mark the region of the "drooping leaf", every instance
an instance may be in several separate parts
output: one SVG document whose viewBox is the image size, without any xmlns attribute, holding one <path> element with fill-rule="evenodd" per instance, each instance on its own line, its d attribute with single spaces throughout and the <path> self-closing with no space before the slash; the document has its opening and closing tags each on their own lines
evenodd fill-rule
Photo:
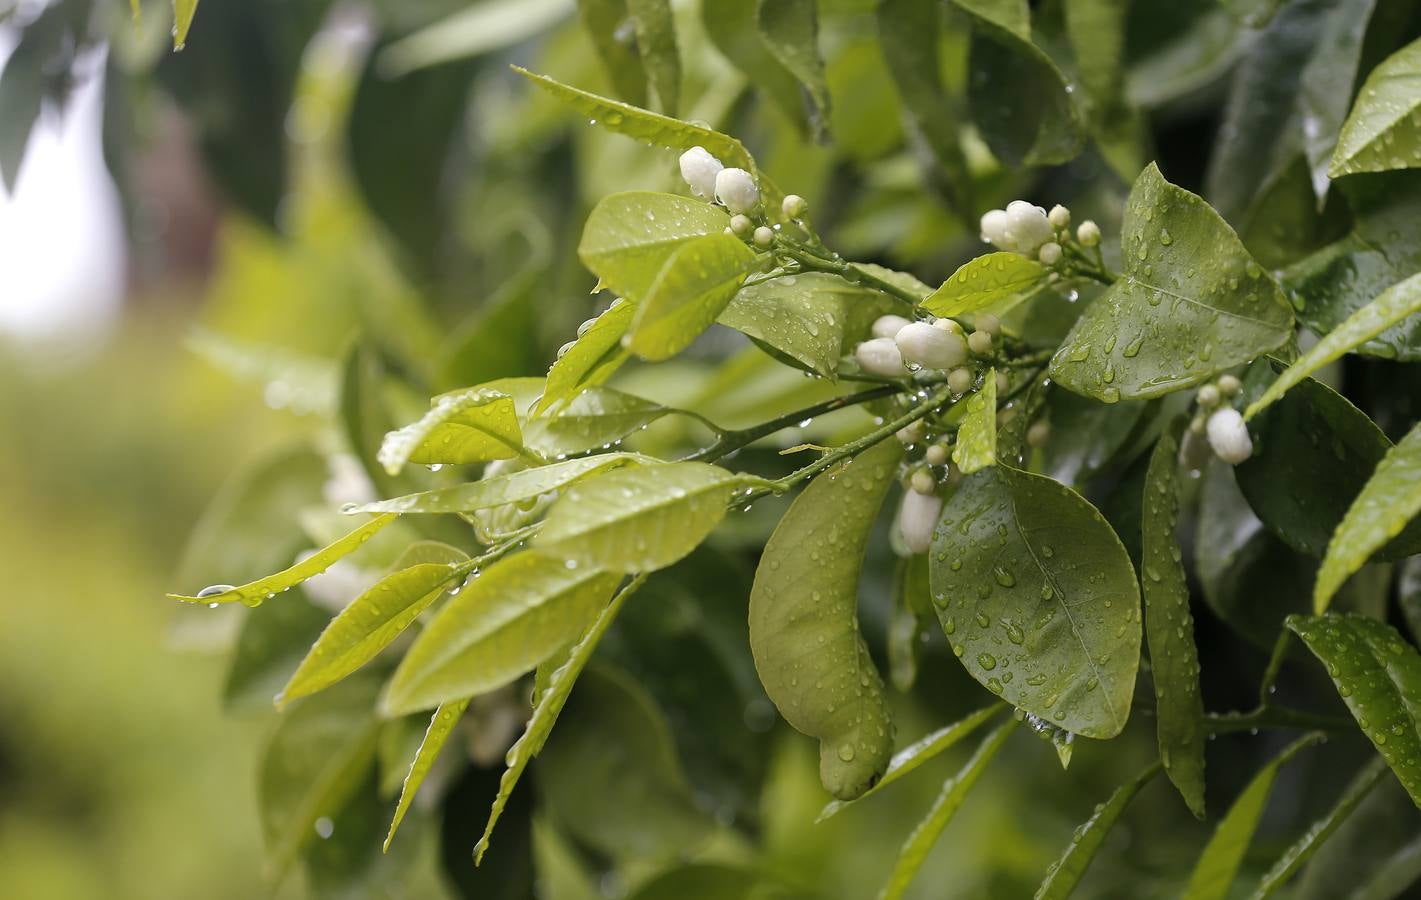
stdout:
<svg viewBox="0 0 1421 900">
<path fill-rule="evenodd" d="M 525 551 L 492 565 L 451 600 L 418 636 L 391 678 L 381 705 L 387 715 L 407 714 L 497 689 L 526 673 L 582 632 L 606 603 L 621 576 L 586 566 L 569 570 L 560 559 Z"/>
<path fill-rule="evenodd" d="M 997 434 L 997 403 L 995 370 L 989 367 L 982 377 L 981 386 L 964 400 L 966 411 L 961 421 L 951 458 L 963 475 L 967 475 L 996 464 Z"/>
<path fill-rule="evenodd" d="M 1035 894 L 1035 900 L 1063 900 L 1072 894 L 1108 835 L 1132 799 L 1159 771 L 1159 765 L 1152 765 L 1133 779 L 1117 788 L 1106 801 L 1097 805 L 1090 818 L 1076 829 L 1071 841 L 1060 858 L 1048 868 L 1046 877 Z"/>
<path fill-rule="evenodd" d="M 820 780 L 834 797 L 847 801 L 861 795 L 884 773 L 892 752 L 893 728 L 882 681 L 858 627 L 858 587 L 869 530 L 896 475 L 902 445 L 886 440 L 859 455 L 840 472 L 818 476 L 791 505 L 764 548 L 750 596 L 750 645 L 762 685 L 782 715 L 796 729 L 819 740 Z"/>
<path fill-rule="evenodd" d="M 708 36 L 717 49 L 761 91 L 768 95 L 801 134 L 805 132 L 807 125 L 807 101 L 796 77 L 772 54 L 761 36 L 758 21 L 759 0 L 717 0 L 700 5 L 702 21 Z"/>
<path fill-rule="evenodd" d="M 1291 615 L 1286 623 L 1326 667 L 1338 691 L 1361 728 L 1395 772 L 1417 806 L 1421 808 L 1421 657 L 1393 628 L 1379 621 L 1352 614 L 1310 617 Z"/>
<path fill-rule="evenodd" d="M 573 0 L 492 0 L 460 9 L 404 37 L 385 50 L 379 59 L 380 66 L 392 75 L 398 76 L 420 69 L 478 56 L 518 44 L 535 36 L 570 14 L 575 6 Z"/>
<path fill-rule="evenodd" d="M 183 50 L 198 4 L 198 0 L 173 0 L 174 20 L 172 36 L 174 50 Z M 133 0 L 136 9 L 137 0 Z"/>
<path fill-rule="evenodd" d="M 690 553 L 721 522 L 733 493 L 748 482 L 745 477 L 705 463 L 679 462 L 656 467 L 615 470 L 581 482 L 568 489 L 551 508 L 533 544 L 541 551 L 584 567 L 597 567 L 628 573 L 664 568 Z"/>
<path fill-rule="evenodd" d="M 1063 729 L 1094 738 L 1112 738 L 1124 727 L 1131 704 L 1141 642 L 1139 587 L 1124 547 L 1100 513 L 1076 493 L 1050 479 L 998 465 L 967 477 L 946 504 L 929 555 L 934 606 L 953 651 L 972 676 L 1008 702 Z"/>
<path fill-rule="evenodd" d="M 1334 178 L 1353 173 L 1421 167 L 1421 94 L 1416 88 L 1421 79 L 1421 38 L 1394 53 L 1369 74 L 1339 136 L 1327 174 Z"/>
<path fill-rule="evenodd" d="M 356 598 L 330 622 L 277 698 L 279 708 L 296 699 L 322 690 L 346 677 L 370 661 L 409 627 L 415 619 L 447 590 L 472 570 L 470 565 L 456 563 L 425 563 L 408 567 L 387 576 Z"/>
<path fill-rule="evenodd" d="M 1147 157 L 1142 156 L 1142 122 L 1128 102 L 1126 94 L 1127 81 L 1124 71 L 1126 34 L 1130 7 L 1128 0 L 1068 0 L 1062 5 L 1067 37 L 1071 45 L 1085 96 L 1086 118 L 1102 153 L 1115 171 L 1128 179 L 1141 169 Z"/>
<path fill-rule="evenodd" d="M 1263 394 L 1246 409 L 1245 418 L 1251 418 L 1279 398 L 1292 387 L 1328 363 L 1337 359 L 1401 321 L 1421 311 L 1421 274 L 1417 274 L 1392 286 L 1320 339 L 1311 349 L 1295 360 Z"/>
<path fill-rule="evenodd" d="M 679 353 L 715 321 L 737 292 L 748 274 L 760 266 L 761 258 L 736 235 L 722 233 L 702 236 L 683 243 L 668 257 L 647 289 L 630 332 L 628 348 L 645 360 L 662 360 Z"/>
<path fill-rule="evenodd" d="M 1138 177 L 1127 202 L 1122 237 L 1123 273 L 1118 281 L 1086 310 L 1051 361 L 1051 377 L 1070 390 L 1108 402 L 1156 396 L 1196 384 L 1281 346 L 1292 333 L 1292 312 L 1279 287 L 1248 254 L 1231 229 L 1201 198 L 1165 181 L 1153 163 Z"/>
<path fill-rule="evenodd" d="M 559 354 L 548 373 L 543 394 L 533 409 L 539 415 L 571 398 L 587 387 L 598 385 L 607 380 L 629 356 L 621 342 L 637 313 L 637 305 L 619 298 L 605 311 L 595 318 L 590 326 Z"/>
<path fill-rule="evenodd" d="M 1382 879 L 1389 862 L 1421 846 L 1421 811 L 1416 808 L 1399 782 L 1393 779 L 1383 779 L 1379 783 L 1318 850 L 1304 869 L 1291 896 L 1296 900 L 1330 900 L 1345 896 L 1352 900 L 1391 900 L 1400 895 L 1400 889 L 1421 874 L 1421 868 L 1389 893 L 1376 894 L 1368 892 L 1368 885 Z"/>
<path fill-rule="evenodd" d="M 488 848 L 493 830 L 508 804 L 513 791 L 527 766 L 543 747 L 575 683 L 627 598 L 645 582 L 646 576 L 640 575 L 628 582 L 601 611 L 571 649 L 565 662 L 551 674 L 545 690 L 540 694 L 524 732 L 509 750 L 506 759 L 508 766 L 502 777 L 485 829 L 474 849 L 475 864 L 479 865 Z"/>
<path fill-rule="evenodd" d="M 659 98 L 662 110 L 670 116 L 676 115 L 679 104 L 681 73 L 680 55 L 677 44 L 674 19 L 669 0 L 627 0 L 627 7 L 634 24 L 638 48 L 649 86 Z"/>
<path fill-rule="evenodd" d="M 1224 900 L 1227 896 L 1261 817 L 1280 767 L 1300 751 L 1325 739 L 1322 733 L 1309 733 L 1288 746 L 1255 775 L 1219 823 L 1196 864 L 1183 895 L 1184 900 Z"/>
<path fill-rule="evenodd" d="M 707 202 L 676 195 L 642 191 L 633 191 L 609 195 L 598 202 L 585 223 L 578 253 L 584 265 L 598 276 L 605 286 L 624 298 L 639 301 L 646 297 L 667 262 L 680 247 L 690 241 L 710 235 L 723 236 L 729 218 L 723 209 Z"/>
<path fill-rule="evenodd" d="M 1001 704 L 992 704 L 976 711 L 956 722 L 935 731 L 927 735 L 893 755 L 881 779 L 854 801 L 834 800 L 825 805 L 816 821 L 823 821 L 851 804 L 874 794 L 928 762 L 974 732 L 983 725 L 1002 712 L 1005 707 Z"/>
<path fill-rule="evenodd" d="M 445 488 L 374 502 L 357 508 L 352 512 L 385 512 L 402 514 L 471 512 L 534 499 L 602 470 L 646 462 L 648 458 L 635 454 L 618 452 L 568 460 Z"/>
<path fill-rule="evenodd" d="M 1251 896 L 1253 900 L 1263 900 L 1277 892 L 1317 851 L 1352 814 L 1385 774 L 1387 770 L 1384 759 L 1375 758 L 1360 771 L 1347 786 L 1335 805 L 1296 842 L 1283 855 L 1264 876 Z"/>
<path fill-rule="evenodd" d="M 440 752 L 454 730 L 469 703 L 468 697 L 443 703 L 434 711 L 427 729 L 402 783 L 399 799 L 383 844 L 383 850 L 388 851 L 395 835 L 418 791 L 437 759 Z"/>
<path fill-rule="evenodd" d="M 897 900 L 902 897 L 933 846 L 969 792 L 1010 734 L 1016 724 L 1012 719 L 998 726 L 985 737 L 973 755 L 953 777 L 948 779 L 922 821 L 916 826 L 903 846 L 889 879 L 879 895 L 879 900 Z"/>
<path fill-rule="evenodd" d="M 628 28 L 630 14 L 627 0 L 579 0 L 578 5 L 584 27 L 591 40 L 614 91 L 621 99 L 638 106 L 645 106 L 647 101 L 647 75 L 640 56 L 638 43 L 635 39 L 635 26 Z"/>
<path fill-rule="evenodd" d="M 1139 427 L 1149 405 L 1149 401 L 1125 401 L 1109 405 L 1059 387 L 1043 392 L 1042 418 L 1051 427 L 1049 441 L 1040 449 L 1040 471 L 1067 485 L 1080 486 L 1115 462 L 1124 463 L 1119 457 Z"/>
<path fill-rule="evenodd" d="M 388 433 L 376 457 L 389 475 L 398 475 L 407 462 L 431 464 L 465 464 L 517 457 L 522 449 L 522 437 L 513 397 L 484 387 L 442 395 L 435 399 L 429 412 L 417 421 Z"/>
<path fill-rule="evenodd" d="M 994 252 L 976 258 L 961 266 L 947 280 L 922 302 L 923 308 L 939 316 L 957 316 L 981 310 L 1006 298 L 1026 292 L 1045 276 L 1046 271 L 1038 262 L 1016 253 Z"/>
<path fill-rule="evenodd" d="M 818 19 L 815 0 L 758 0 L 757 24 L 766 47 L 779 63 L 799 81 L 811 103 L 809 120 L 816 133 L 823 134 L 829 111 L 829 95 L 823 59 L 818 48 Z"/>
<path fill-rule="evenodd" d="M 528 422 L 524 430 L 524 439 L 527 446 L 549 458 L 586 451 L 613 444 L 662 417 L 677 411 L 649 400 L 609 388 L 594 386 L 585 389 L 552 414 Z"/>
<path fill-rule="evenodd" d="M 191 596 L 168 593 L 168 598 L 184 602 L 211 604 L 241 602 L 248 606 L 256 606 L 282 592 L 326 570 L 336 561 L 360 548 L 370 537 L 397 518 L 394 514 L 386 513 L 374 517 L 331 544 L 279 572 L 253 582 L 223 590 Z"/>
<path fill-rule="evenodd" d="M 1361 72 L 1368 29 L 1374 26 L 1387 29 L 1391 6 L 1383 3 L 1380 11 L 1376 0 L 1346 0 L 1335 5 L 1329 21 L 1320 35 L 1317 48 L 1304 67 L 1301 76 L 1301 92 L 1298 102 L 1303 118 L 1303 146 L 1314 192 L 1320 201 L 1326 197 L 1330 179 L 1328 168 Z M 1404 17 L 1408 12 L 1398 7 L 1394 13 Z"/>
</svg>

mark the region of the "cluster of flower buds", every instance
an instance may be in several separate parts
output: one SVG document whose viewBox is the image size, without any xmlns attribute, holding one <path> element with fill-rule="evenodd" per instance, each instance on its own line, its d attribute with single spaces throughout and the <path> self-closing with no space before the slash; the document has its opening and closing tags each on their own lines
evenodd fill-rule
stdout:
<svg viewBox="0 0 1421 900">
<path fill-rule="evenodd" d="M 992 209 L 980 218 L 980 231 L 982 240 L 995 246 L 999 249 L 1035 259 L 1048 266 L 1057 266 L 1064 257 L 1063 243 L 1070 240 L 1071 213 L 1067 208 L 1058 204 L 1049 211 L 1023 200 L 1014 200 L 1004 209 Z M 1087 220 L 1076 229 L 1076 240 L 1085 247 L 1098 246 L 1100 239 L 1100 230 L 1093 221 Z"/>
<path fill-rule="evenodd" d="M 906 490 L 898 513 L 897 528 L 905 547 L 913 554 L 927 552 L 943 506 L 943 497 L 938 493 L 940 484 L 950 475 L 948 445 L 944 442 L 927 440 L 927 425 L 919 420 L 900 430 L 896 435 L 897 439 L 909 448 L 922 448 L 922 461 L 910 469 L 905 484 Z"/>
<path fill-rule="evenodd" d="M 760 204 L 761 198 L 759 189 L 752 174 L 744 169 L 724 166 L 716 157 L 702 147 L 695 146 L 680 155 L 679 164 L 681 174 L 695 196 L 722 204 L 732 215 L 741 216 L 753 213 Z"/>
<path fill-rule="evenodd" d="M 1196 393 L 1197 412 L 1189 428 L 1194 435 L 1206 435 L 1209 446 L 1219 458 L 1232 465 L 1242 463 L 1252 455 L 1253 447 L 1251 437 L 1241 414 L 1227 402 L 1241 393 L 1243 384 L 1236 376 L 1225 374 L 1214 382 L 1203 385 Z"/>
<path fill-rule="evenodd" d="M 895 315 L 884 315 L 872 324 L 872 338 L 859 344 L 854 356 L 865 372 L 894 378 L 924 369 L 948 371 L 948 384 L 959 394 L 969 391 L 976 375 L 968 365 L 970 356 L 986 357 L 991 355 L 1001 332 L 1000 321 L 989 313 L 976 316 L 975 330 L 968 335 L 954 319 L 911 320 Z"/>
</svg>

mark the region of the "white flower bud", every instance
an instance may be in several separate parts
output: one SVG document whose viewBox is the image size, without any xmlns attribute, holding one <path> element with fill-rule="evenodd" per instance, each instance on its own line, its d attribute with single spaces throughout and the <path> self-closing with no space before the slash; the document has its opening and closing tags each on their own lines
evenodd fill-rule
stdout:
<svg viewBox="0 0 1421 900">
<path fill-rule="evenodd" d="M 1006 235 L 1011 222 L 1005 210 L 993 209 L 983 215 L 980 220 L 980 234 L 983 241 L 1005 249 Z"/>
<path fill-rule="evenodd" d="M 1252 441 L 1242 416 L 1235 408 L 1227 407 L 1210 414 L 1206 424 L 1207 436 L 1210 445 L 1218 457 L 1229 464 L 1236 465 L 1245 461 L 1251 456 L 1253 448 Z"/>
<path fill-rule="evenodd" d="M 863 370 L 869 373 L 893 377 L 906 374 L 901 353 L 897 345 L 892 338 L 875 338 L 859 344 L 855 352 L 855 358 Z"/>
<path fill-rule="evenodd" d="M 936 318 L 932 323 L 933 327 L 951 333 L 964 336 L 965 339 L 965 333 L 961 325 L 954 319 L 944 317 L 942 318 Z"/>
<path fill-rule="evenodd" d="M 759 226 L 754 230 L 753 237 L 753 241 L 758 247 L 767 248 L 774 242 L 774 233 L 772 229 L 766 226 Z"/>
<path fill-rule="evenodd" d="M 925 452 L 925 462 L 931 466 L 939 466 L 943 465 L 948 461 L 949 455 L 949 450 L 946 445 L 938 443 L 930 445 Z"/>
<path fill-rule="evenodd" d="M 899 512 L 898 528 L 905 545 L 913 553 L 925 553 L 931 544 L 933 532 L 936 528 L 943 504 L 943 499 L 935 494 L 910 491 L 905 493 Z"/>
<path fill-rule="evenodd" d="M 998 338 L 1002 332 L 1000 319 L 996 316 L 989 313 L 979 313 L 974 320 L 974 330 L 981 331 Z"/>
<path fill-rule="evenodd" d="M 1243 385 L 1239 378 L 1231 374 L 1225 374 L 1218 379 L 1217 384 L 1220 391 L 1225 397 L 1233 397 L 1241 393 Z"/>
<path fill-rule="evenodd" d="M 1009 221 L 1008 237 L 1012 246 L 1006 248 L 1022 254 L 1034 256 L 1041 245 L 1052 239 L 1054 232 L 1045 210 L 1026 201 L 1016 200 L 1007 205 L 1006 211 Z"/>
<path fill-rule="evenodd" d="M 681 174 L 695 196 L 709 200 L 715 197 L 717 177 L 724 167 L 719 160 L 702 147 L 696 146 L 680 154 L 679 165 Z"/>
<path fill-rule="evenodd" d="M 953 370 L 948 374 L 947 383 L 953 394 L 960 395 L 967 393 L 971 388 L 974 381 L 974 375 L 972 371 L 964 366 Z"/>
<path fill-rule="evenodd" d="M 936 487 L 936 480 L 929 470 L 923 469 L 919 469 L 912 473 L 910 480 L 910 487 L 914 492 L 922 494 L 929 494 L 933 493 Z"/>
<path fill-rule="evenodd" d="M 1071 220 L 1070 211 L 1062 205 L 1057 204 L 1048 212 L 1048 220 L 1053 227 L 1058 230 L 1063 230 L 1069 227 Z"/>
<path fill-rule="evenodd" d="M 760 202 L 760 193 L 752 175 L 744 169 L 736 168 L 721 168 L 715 176 L 714 187 L 714 197 L 733 214 L 742 214 L 752 212 Z"/>
<path fill-rule="evenodd" d="M 911 324 L 911 320 L 901 316 L 889 314 L 876 318 L 871 327 L 871 332 L 874 338 L 894 338 L 899 330 Z"/>
<path fill-rule="evenodd" d="M 751 232 L 753 224 L 749 217 L 742 214 L 738 214 L 731 217 L 730 222 L 730 230 L 737 235 L 743 236 Z"/>
<path fill-rule="evenodd" d="M 928 369 L 948 369 L 961 365 L 967 359 L 967 347 L 961 336 L 939 329 L 928 323 L 919 321 L 911 323 L 897 332 L 894 339 L 905 361 Z"/>
<path fill-rule="evenodd" d="M 1101 238 L 1101 233 L 1099 227 L 1091 220 L 1085 220 L 1077 229 L 1076 235 L 1079 242 L 1086 247 L 1093 247 L 1099 245 Z"/>
<path fill-rule="evenodd" d="M 979 330 L 972 333 L 968 338 L 968 346 L 972 353 L 979 356 L 991 355 L 993 343 L 991 334 L 985 331 Z"/>
<path fill-rule="evenodd" d="M 802 217 L 806 214 L 808 206 L 804 198 L 795 194 L 791 194 L 785 196 L 782 202 L 782 211 L 786 217 L 793 219 L 797 219 Z"/>
<path fill-rule="evenodd" d="M 1042 245 L 1038 253 L 1038 260 L 1043 264 L 1049 266 L 1053 266 L 1059 263 L 1064 255 L 1060 244 L 1054 241 L 1050 241 Z"/>
<path fill-rule="evenodd" d="M 1206 384 L 1197 391 L 1196 396 L 1196 400 L 1199 406 L 1207 409 L 1217 406 L 1221 399 L 1221 391 L 1214 385 L 1210 384 Z"/>
</svg>

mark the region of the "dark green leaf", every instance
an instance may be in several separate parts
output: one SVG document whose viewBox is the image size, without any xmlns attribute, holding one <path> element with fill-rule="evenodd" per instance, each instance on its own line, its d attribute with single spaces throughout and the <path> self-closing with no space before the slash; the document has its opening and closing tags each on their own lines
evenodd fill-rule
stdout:
<svg viewBox="0 0 1421 900">
<path fill-rule="evenodd" d="M 582 20 L 611 83 L 614 92 L 624 100 L 638 106 L 645 106 L 647 102 L 646 74 L 635 38 L 635 26 L 627 27 L 631 23 L 627 0 L 579 0 L 578 4 Z"/>
<path fill-rule="evenodd" d="M 1074 891 L 1111 830 L 1139 790 L 1159 772 L 1159 765 L 1152 765 L 1135 778 L 1117 788 L 1105 802 L 1097 805 L 1090 818 L 1075 830 L 1070 843 L 1061 857 L 1049 867 L 1047 876 L 1035 893 L 1035 900 L 1064 900 Z"/>
<path fill-rule="evenodd" d="M 818 20 L 815 0 L 758 0 L 757 23 L 764 42 L 771 55 L 802 84 L 810 102 L 810 122 L 816 132 L 822 134 L 828 117 L 829 95 L 823 60 L 818 47 Z"/>
<path fill-rule="evenodd" d="M 662 110 L 669 115 L 676 115 L 679 103 L 681 66 L 670 0 L 627 0 L 627 7 L 635 27 L 638 48 L 650 88 L 659 98 Z"/>
<path fill-rule="evenodd" d="M 1421 93 L 1416 90 L 1421 78 L 1421 40 L 1416 40 L 1395 53 L 1370 73 L 1339 135 L 1328 173 L 1332 177 L 1361 172 L 1421 167 Z"/>
<path fill-rule="evenodd" d="M 1067 485 L 1080 485 L 1101 472 L 1115 460 L 1137 429 L 1149 405 L 1146 401 L 1127 401 L 1109 404 L 1055 387 L 1045 393 L 1043 417 L 1050 427 L 1049 439 L 1041 449 L 1040 471 Z"/>
</svg>

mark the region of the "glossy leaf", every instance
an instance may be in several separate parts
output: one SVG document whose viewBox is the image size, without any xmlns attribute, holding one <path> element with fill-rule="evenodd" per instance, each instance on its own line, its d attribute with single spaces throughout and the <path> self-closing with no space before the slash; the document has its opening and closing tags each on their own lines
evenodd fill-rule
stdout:
<svg viewBox="0 0 1421 900">
<path fill-rule="evenodd" d="M 1123 275 L 1105 294 L 1089 306 L 1051 361 L 1051 377 L 1072 391 L 1107 401 L 1158 396 L 1198 383 L 1281 346 L 1292 333 L 1292 312 L 1276 283 L 1254 262 L 1227 224 L 1199 197 L 1167 182 L 1152 163 L 1137 180 L 1127 202 L 1122 240 Z"/>
<path fill-rule="evenodd" d="M 959 267 L 947 280 L 922 302 L 923 308 L 939 316 L 957 316 L 978 311 L 1013 296 L 1026 292 L 1045 276 L 1046 270 L 1037 262 L 1019 254 L 1007 252 L 994 252 L 975 258 Z"/>
<path fill-rule="evenodd" d="M 1136 434 L 1149 406 L 1149 401 L 1125 401 L 1109 404 L 1056 387 L 1044 392 L 1042 417 L 1050 426 L 1049 440 L 1040 449 L 1040 471 L 1067 485 L 1081 485 L 1118 460 L 1131 437 Z"/>
<path fill-rule="evenodd" d="M 1377 758 L 1369 762 L 1348 785 L 1334 807 L 1322 818 L 1311 826 L 1301 839 L 1292 845 L 1264 876 L 1251 896 L 1255 900 L 1263 900 L 1277 892 L 1317 851 L 1352 814 L 1387 772 L 1384 759 Z"/>
<path fill-rule="evenodd" d="M 540 752 L 568 698 L 573 686 L 627 598 L 645 582 L 645 576 L 638 576 L 623 587 L 601 611 L 571 649 L 565 662 L 552 672 L 545 689 L 539 697 L 523 733 L 506 754 L 507 768 L 500 780 L 499 788 L 484 831 L 474 849 L 475 865 L 480 863 L 489 846 L 493 830 L 508 804 L 514 789 L 531 760 Z"/>
<path fill-rule="evenodd" d="M 1048 868 L 1046 878 L 1035 893 L 1035 900 L 1063 900 L 1072 894 L 1110 832 L 1133 798 L 1159 771 L 1159 765 L 1152 765 L 1135 778 L 1117 788 L 1105 802 L 1097 805 L 1090 818 L 1075 830 L 1071 841 L 1062 856 Z"/>
<path fill-rule="evenodd" d="M 468 698 L 444 702 L 435 710 L 402 784 L 400 796 L 388 831 L 383 843 L 383 848 L 387 853 L 395 835 L 418 791 L 434 765 L 441 750 L 453 732 L 469 703 Z"/>
<path fill-rule="evenodd" d="M 187 37 L 198 6 L 198 0 L 173 0 L 174 20 L 172 35 L 174 50 L 180 50 L 184 49 Z M 133 0 L 136 11 L 138 0 Z"/>
<path fill-rule="evenodd" d="M 588 567 L 569 569 L 559 560 L 530 551 L 511 556 L 489 567 L 443 607 L 410 647 L 391 679 L 381 705 L 386 715 L 408 714 L 454 700 L 484 694 L 514 681 L 576 637 L 605 605 L 620 576 Z"/>
<path fill-rule="evenodd" d="M 1204 813 L 1204 711 L 1199 685 L 1199 663 L 1185 574 L 1176 535 L 1179 513 L 1179 486 L 1177 477 L 1180 427 L 1176 426 L 1160 437 L 1151 458 L 1144 491 L 1142 586 L 1145 614 L 1145 631 L 1150 651 L 1152 680 L 1156 699 L 1157 737 L 1164 769 L 1193 813 L 1201 819 Z"/>
<path fill-rule="evenodd" d="M 619 298 L 605 311 L 595 318 L 590 326 L 560 353 L 548 372 L 543 395 L 534 408 L 535 413 L 541 414 L 573 397 L 586 388 L 600 384 L 608 379 L 629 356 L 621 343 L 638 311 L 635 304 Z"/>
<path fill-rule="evenodd" d="M 936 612 L 955 654 L 973 677 L 1010 703 L 1070 732 L 1106 739 L 1120 733 L 1128 717 L 1139 659 L 1141 638 L 1139 586 L 1124 547 L 1100 513 L 1076 493 L 1050 479 L 998 465 L 967 477 L 947 502 L 929 554 L 931 583 Z"/>
<path fill-rule="evenodd" d="M 1421 657 L 1394 629 L 1384 623 L 1355 614 L 1314 617 L 1290 616 L 1287 623 L 1326 667 L 1338 691 L 1359 725 L 1397 776 L 1417 806 L 1421 808 Z"/>
<path fill-rule="evenodd" d="M 992 704 L 976 711 L 956 722 L 935 731 L 927 735 L 893 755 L 882 777 L 858 798 L 852 801 L 834 800 L 825 805 L 816 821 L 822 821 L 834 815 L 849 805 L 874 794 L 917 769 L 977 730 L 983 725 L 1001 713 L 1005 707 L 1001 704 Z"/>
<path fill-rule="evenodd" d="M 829 95 L 823 59 L 818 48 L 818 20 L 815 0 L 758 0 L 757 23 L 767 49 L 802 85 L 811 102 L 810 121 L 815 130 L 822 133 L 829 112 Z"/>
<path fill-rule="evenodd" d="M 611 194 L 599 201 L 588 216 L 578 250 L 580 259 L 608 288 L 626 299 L 640 301 L 646 297 L 668 261 L 681 246 L 694 239 L 712 235 L 723 237 L 729 218 L 723 209 L 707 202 L 676 195 L 642 191 Z"/>
<path fill-rule="evenodd" d="M 767 543 L 758 565 L 749 603 L 750 643 L 757 671 L 769 697 L 790 725 L 819 741 L 820 781 L 833 796 L 844 801 L 860 796 L 884 774 L 892 752 L 893 726 L 881 679 L 858 627 L 858 587 L 868 535 L 886 494 L 896 477 L 902 446 L 889 439 L 860 454 L 840 472 L 820 474 L 791 505 Z"/>
<path fill-rule="evenodd" d="M 681 66 L 670 0 L 627 0 L 627 7 L 634 24 L 638 48 L 650 88 L 659 98 L 663 111 L 670 115 L 675 115 L 679 105 Z"/>
<path fill-rule="evenodd" d="M 966 411 L 961 421 L 952 453 L 952 459 L 962 474 L 967 475 L 996 464 L 997 436 L 997 403 L 995 370 L 989 367 L 982 377 L 981 386 L 962 401 Z"/>
<path fill-rule="evenodd" d="M 627 102 L 645 107 L 647 99 L 647 75 L 640 56 L 638 42 L 634 40 L 635 26 L 627 29 L 629 13 L 627 0 L 579 0 L 578 5 L 583 25 L 591 40 L 615 93 Z"/>
<path fill-rule="evenodd" d="M 323 690 L 354 672 L 374 658 L 410 626 L 416 618 L 458 580 L 466 576 L 472 567 L 455 563 L 427 563 L 411 566 L 387 576 L 356 598 L 329 623 L 276 700 L 278 708 L 298 698 Z"/>
<path fill-rule="evenodd" d="M 600 471 L 650 461 L 638 454 L 614 452 L 564 461 L 444 488 L 371 503 L 356 508 L 351 512 L 428 513 L 450 513 L 471 512 L 531 500 Z"/>
<path fill-rule="evenodd" d="M 893 309 L 893 301 L 882 293 L 829 274 L 806 273 L 770 279 L 743 287 L 720 314 L 717 323 L 737 330 L 800 362 L 817 374 L 835 381 L 839 360 L 867 330 L 871 320 Z"/>
<path fill-rule="evenodd" d="M 613 444 L 662 417 L 676 411 L 649 400 L 605 387 L 594 386 L 585 389 L 552 414 L 529 422 L 524 428 L 524 439 L 527 446 L 549 458 L 587 451 Z"/>
<path fill-rule="evenodd" d="M 746 478 L 715 466 L 693 462 L 682 462 L 647 468 L 616 470 L 579 483 L 567 490 L 551 508 L 533 544 L 541 551 L 584 567 L 599 567 L 622 572 L 651 571 L 668 566 L 691 552 L 725 516 L 727 505 L 735 491 L 746 484 Z"/>
<path fill-rule="evenodd" d="M 1380 334 L 1388 328 L 1421 311 L 1421 274 L 1417 274 L 1392 286 L 1367 305 L 1350 316 L 1291 364 L 1246 411 L 1245 416 L 1251 418 L 1309 375 Z"/>
<path fill-rule="evenodd" d="M 1010 734 L 1016 723 L 1009 720 L 998 726 L 985 737 L 973 755 L 953 777 L 948 779 L 922 821 L 916 826 L 903 846 L 887 883 L 879 895 L 879 900 L 897 900 L 904 894 L 935 843 L 969 792 Z"/>
<path fill-rule="evenodd" d="M 1421 40 L 1416 40 L 1396 52 L 1370 73 L 1342 129 L 1327 173 L 1334 178 L 1358 172 L 1372 172 L 1421 166 L 1421 95 L 1416 88 L 1421 79 Z"/>
<path fill-rule="evenodd" d="M 507 395 L 490 389 L 479 388 L 440 396 L 433 401 L 431 410 L 417 421 L 388 433 L 376 457 L 389 475 L 398 475 L 407 462 L 431 464 L 465 464 L 517 457 L 522 449 L 522 436 L 513 399 Z"/>
<path fill-rule="evenodd" d="M 1335 5 L 1329 21 L 1320 36 L 1317 50 L 1303 68 L 1299 104 L 1304 116 L 1303 145 L 1314 191 L 1319 199 L 1325 198 L 1329 184 L 1328 168 L 1358 80 L 1361 76 L 1368 29 L 1373 26 L 1387 28 L 1388 7 L 1378 10 L 1378 0 L 1347 0 Z M 1396 8 L 1397 15 L 1406 16 L 1406 11 Z"/>
<path fill-rule="evenodd" d="M 256 606 L 282 592 L 326 570 L 336 561 L 360 548 L 370 537 L 397 518 L 394 514 L 385 513 L 374 517 L 331 544 L 282 571 L 258 580 L 220 592 L 193 596 L 168 594 L 168 598 L 184 602 L 209 604 L 239 602 L 249 606 Z"/>
<path fill-rule="evenodd" d="M 716 320 L 737 292 L 748 274 L 760 266 L 761 258 L 737 236 L 723 233 L 703 236 L 683 243 L 666 260 L 645 294 L 630 332 L 628 348 L 642 358 L 655 361 L 669 358 L 684 349 Z"/>
<path fill-rule="evenodd" d="M 1261 817 L 1280 767 L 1300 751 L 1325 739 L 1321 733 L 1310 733 L 1292 743 L 1255 775 L 1219 823 L 1195 866 L 1183 895 L 1184 900 L 1224 900 L 1227 896 Z"/>
</svg>

